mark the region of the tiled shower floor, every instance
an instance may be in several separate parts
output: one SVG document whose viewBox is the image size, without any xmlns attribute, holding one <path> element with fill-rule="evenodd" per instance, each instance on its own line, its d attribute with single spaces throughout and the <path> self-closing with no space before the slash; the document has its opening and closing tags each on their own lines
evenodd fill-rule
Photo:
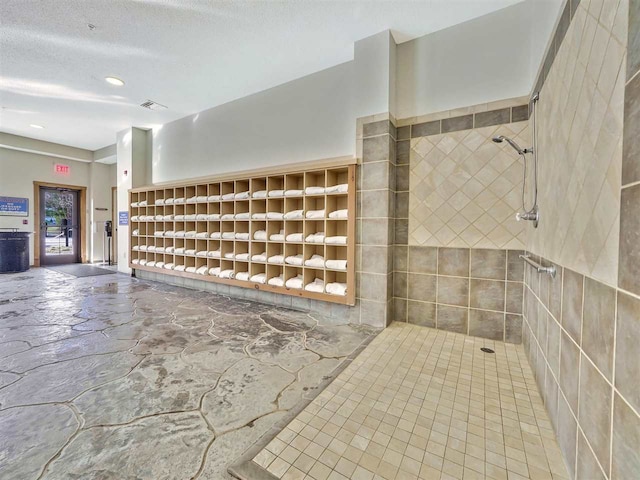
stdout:
<svg viewBox="0 0 640 480">
<path fill-rule="evenodd" d="M 522 346 L 497 342 L 396 322 L 384 331 L 311 403 L 252 460 L 268 471 L 264 478 L 301 479 L 480 479 L 551 479 L 568 477 L 557 443 Z M 496 353 L 483 353 L 481 347 L 490 347 Z"/>
</svg>

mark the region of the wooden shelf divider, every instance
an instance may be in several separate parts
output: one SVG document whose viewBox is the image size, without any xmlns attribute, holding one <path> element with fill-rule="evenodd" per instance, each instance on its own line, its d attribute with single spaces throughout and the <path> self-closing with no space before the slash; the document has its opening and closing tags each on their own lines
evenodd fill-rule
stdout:
<svg viewBox="0 0 640 480">
<path fill-rule="evenodd" d="M 129 266 L 133 269 L 165 274 L 347 305 L 355 305 L 356 163 L 341 165 L 321 165 L 316 168 L 307 164 L 303 170 L 238 175 L 237 177 L 202 178 L 185 183 L 167 184 L 129 189 L 130 217 Z M 278 276 L 286 282 L 297 277 L 302 278 L 302 288 L 293 288 L 267 283 Z M 346 284 L 346 294 L 326 293 L 327 284 Z M 300 258 L 303 264 L 280 263 L 278 256 Z M 308 291 L 305 286 L 319 282 L 322 291 Z M 264 273 L 266 283 L 255 282 L 249 278 Z M 314 265 L 306 264 L 315 254 L 324 260 Z M 309 235 L 324 234 L 313 242 L 306 241 Z M 332 213 L 338 211 L 347 213 L 337 218 Z M 248 274 L 248 280 L 236 278 Z M 218 276 L 230 273 L 232 278 Z M 300 210 L 303 216 L 295 215 Z"/>
</svg>

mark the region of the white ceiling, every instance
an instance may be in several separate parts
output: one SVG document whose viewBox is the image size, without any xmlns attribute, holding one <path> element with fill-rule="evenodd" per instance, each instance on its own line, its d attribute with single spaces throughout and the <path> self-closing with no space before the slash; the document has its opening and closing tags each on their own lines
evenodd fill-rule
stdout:
<svg viewBox="0 0 640 480">
<path fill-rule="evenodd" d="M 0 131 L 93 150 L 115 143 L 115 133 L 130 126 L 151 127 L 263 90 L 352 59 L 354 42 L 390 28 L 398 43 L 448 27 L 517 3 L 523 0 L 399 0 L 339 1 L 301 0 L 262 1 L 94 0 L 1 0 L 0 10 Z M 170 107 L 162 112 L 149 111 L 138 106 L 148 98 Z M 127 83 L 123 88 L 106 84 L 103 78 L 110 75 L 120 77 Z M 30 124 L 44 125 L 44 130 L 33 129 Z"/>
</svg>

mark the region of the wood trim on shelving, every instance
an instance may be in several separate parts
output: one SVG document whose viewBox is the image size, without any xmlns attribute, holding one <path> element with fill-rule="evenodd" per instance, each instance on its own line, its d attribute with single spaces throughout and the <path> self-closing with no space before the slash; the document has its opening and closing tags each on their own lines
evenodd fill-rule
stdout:
<svg viewBox="0 0 640 480">
<path fill-rule="evenodd" d="M 130 232 L 129 265 L 132 269 L 228 285 L 346 305 L 355 305 L 356 278 L 355 273 L 356 199 L 356 160 L 341 158 L 290 166 L 243 172 L 241 176 L 226 175 L 168 184 L 158 184 L 129 190 Z M 264 273 L 271 278 L 282 274 L 285 279 L 303 275 L 303 285 L 322 277 L 325 285 L 330 281 L 345 282 L 348 288 L 345 296 L 247 281 L 146 266 L 132 262 L 137 258 L 166 262 L 168 258 L 173 262 L 197 268 L 230 267 L 237 273 L 248 270 L 249 274 Z M 139 222 L 130 221 L 137 215 L 188 215 L 199 214 L 250 213 L 269 212 L 273 205 L 282 213 L 299 209 L 306 211 L 324 208 L 324 217 L 316 219 L 304 217 L 300 219 L 231 219 L 233 233 L 249 232 L 249 240 L 211 238 L 211 233 L 230 231 L 224 229 L 226 220 L 219 219 L 195 220 L 155 220 Z M 324 181 L 324 187 L 347 183 L 347 192 L 259 198 L 253 197 L 237 199 L 195 202 L 165 205 L 155 205 L 156 198 L 204 196 L 219 195 L 231 192 L 286 189 L 303 189 L 308 186 L 322 186 L 315 181 Z M 334 254 L 334 259 L 345 259 L 347 263 L 346 271 L 312 267 L 251 261 L 251 256 L 266 250 L 268 255 L 277 254 L 290 255 L 303 254 L 305 259 L 322 252 L 325 261 L 331 259 L 329 252 Z M 199 256 L 151 251 L 133 250 L 134 245 L 144 245 L 212 251 L 212 243 L 221 256 L 226 252 L 249 253 L 249 261 Z M 346 234 L 347 244 L 272 241 L 270 235 L 284 228 L 286 233 L 300 233 L 304 236 L 324 230 L 325 236 Z M 205 237 L 154 236 L 155 231 L 166 231 L 170 228 L 206 233 Z M 264 227 L 268 232 L 267 240 L 254 240 L 255 229 Z M 330 211 L 344 209 L 348 212 L 346 218 L 329 218 Z M 131 203 L 145 199 L 150 203 L 144 207 L 131 207 Z M 246 264 L 246 269 L 239 270 L 239 265 Z M 135 229 L 139 229 L 138 235 L 132 235 Z M 260 245 L 259 250 L 253 251 L 256 244 Z M 277 222 L 274 229 L 270 222 Z"/>
<path fill-rule="evenodd" d="M 283 165 L 250 170 L 242 170 L 221 175 L 191 178 L 183 180 L 179 182 L 162 182 L 151 185 L 130 189 L 129 192 L 138 192 L 161 188 L 176 188 L 189 186 L 195 184 L 207 183 L 238 180 L 245 180 L 257 177 L 290 174 L 327 169 L 344 167 L 357 164 L 358 160 L 356 157 L 344 156 L 321 160 L 295 163 L 286 165 L 287 170 L 283 171 Z"/>
</svg>

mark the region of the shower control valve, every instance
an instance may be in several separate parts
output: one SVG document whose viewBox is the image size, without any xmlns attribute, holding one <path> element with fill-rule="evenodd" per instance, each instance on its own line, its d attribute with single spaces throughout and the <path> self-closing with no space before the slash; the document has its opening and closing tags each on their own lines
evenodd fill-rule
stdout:
<svg viewBox="0 0 640 480">
<path fill-rule="evenodd" d="M 536 209 L 530 211 L 524 212 L 520 212 L 516 213 L 516 221 L 526 220 L 527 221 L 532 221 L 535 229 L 537 227 L 539 219 L 539 213 L 537 208 L 534 208 Z"/>
</svg>

